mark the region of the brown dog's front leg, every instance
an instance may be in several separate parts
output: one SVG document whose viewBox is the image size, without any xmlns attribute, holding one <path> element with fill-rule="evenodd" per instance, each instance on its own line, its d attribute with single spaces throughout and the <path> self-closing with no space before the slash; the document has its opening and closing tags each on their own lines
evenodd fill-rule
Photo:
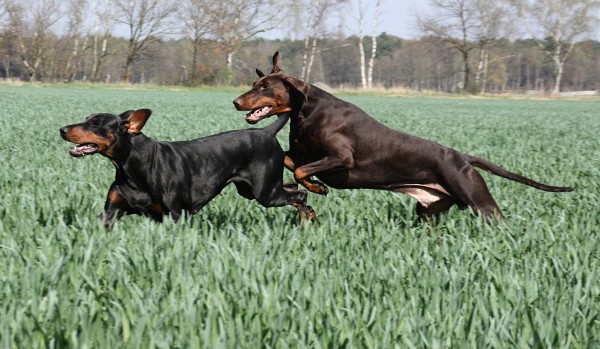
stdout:
<svg viewBox="0 0 600 349">
<path fill-rule="evenodd" d="M 322 195 L 327 195 L 329 192 L 329 190 L 322 182 L 310 179 L 310 176 L 305 176 L 298 167 L 294 172 L 294 177 L 296 181 L 302 185 L 308 190 L 315 193 Z"/>
<path fill-rule="evenodd" d="M 300 180 L 296 177 L 295 170 L 299 167 L 295 161 L 290 157 L 288 151 L 284 159 L 284 166 L 288 169 L 294 173 L 295 180 L 311 192 L 316 193 L 322 195 L 327 195 L 329 191 L 327 187 L 321 182 L 308 178 L 304 178 Z M 286 186 L 290 186 L 287 183 Z"/>
<path fill-rule="evenodd" d="M 293 172 L 298 166 L 297 166 L 295 161 L 289 156 L 289 152 L 286 152 L 286 154 L 284 158 L 284 166 L 289 170 Z"/>
<path fill-rule="evenodd" d="M 352 169 L 353 165 L 353 159 L 349 156 L 345 161 L 335 157 L 326 156 L 318 161 L 297 167 L 294 171 L 295 180 L 300 183 L 307 180 L 310 176 L 319 174 L 320 173 L 332 172 Z M 327 194 L 328 190 L 324 193 L 316 191 L 315 192 L 325 195 Z M 308 186 L 307 189 L 313 191 Z M 316 190 L 320 188 L 312 188 Z"/>
</svg>

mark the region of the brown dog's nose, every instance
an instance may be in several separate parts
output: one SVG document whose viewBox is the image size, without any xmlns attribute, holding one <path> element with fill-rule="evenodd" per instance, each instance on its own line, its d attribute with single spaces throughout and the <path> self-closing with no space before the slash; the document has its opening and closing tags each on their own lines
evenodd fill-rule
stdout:
<svg viewBox="0 0 600 349">
<path fill-rule="evenodd" d="M 237 110 L 240 110 L 241 106 L 239 101 L 237 100 L 239 99 L 235 99 L 233 102 L 234 105 Z"/>
<path fill-rule="evenodd" d="M 64 127 L 60 128 L 60 133 L 63 138 L 65 137 L 68 131 L 68 128 L 67 127 Z"/>
</svg>

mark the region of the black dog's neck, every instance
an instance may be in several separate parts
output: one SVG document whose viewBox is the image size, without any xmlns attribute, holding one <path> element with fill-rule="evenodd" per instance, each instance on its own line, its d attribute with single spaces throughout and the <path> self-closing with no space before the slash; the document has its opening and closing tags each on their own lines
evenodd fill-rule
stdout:
<svg viewBox="0 0 600 349">
<path fill-rule="evenodd" d="M 149 173 L 153 165 L 155 154 L 158 143 L 140 132 L 135 134 L 131 134 L 123 141 L 115 144 L 114 154 L 117 154 L 112 159 L 118 174 L 131 179 L 140 178 L 145 178 L 145 174 Z"/>
</svg>

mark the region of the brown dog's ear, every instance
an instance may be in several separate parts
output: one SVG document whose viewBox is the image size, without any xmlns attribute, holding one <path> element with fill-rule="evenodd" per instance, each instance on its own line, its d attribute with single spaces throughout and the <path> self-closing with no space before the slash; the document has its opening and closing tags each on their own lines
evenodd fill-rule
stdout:
<svg viewBox="0 0 600 349">
<path fill-rule="evenodd" d="M 307 96 L 310 85 L 307 83 L 301 80 L 289 77 L 285 77 L 284 82 L 294 90 L 300 93 L 301 93 L 304 98 L 304 102 L 308 101 L 307 100 Z"/>
<path fill-rule="evenodd" d="M 140 133 L 145 124 L 150 116 L 152 111 L 148 109 L 140 109 L 134 111 L 128 116 L 127 121 L 127 126 L 128 133 L 133 134 Z"/>
<path fill-rule="evenodd" d="M 279 51 L 276 51 L 272 58 L 273 67 L 271 73 L 271 74 L 275 73 L 279 73 L 283 71 L 282 70 L 280 67 L 279 62 L 280 55 Z"/>
<path fill-rule="evenodd" d="M 264 77 L 265 75 L 262 71 L 257 68 L 256 71 L 256 72 L 259 78 L 260 77 Z"/>
</svg>

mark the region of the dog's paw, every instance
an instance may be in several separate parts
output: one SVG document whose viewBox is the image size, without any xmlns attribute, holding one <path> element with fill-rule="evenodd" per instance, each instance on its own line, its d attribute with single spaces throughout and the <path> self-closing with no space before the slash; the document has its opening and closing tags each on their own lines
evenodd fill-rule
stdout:
<svg viewBox="0 0 600 349">
<path fill-rule="evenodd" d="M 328 187 L 321 182 L 317 181 L 313 181 L 311 184 L 316 191 L 314 191 L 315 193 L 326 196 L 329 192 L 329 191 Z"/>
<path fill-rule="evenodd" d="M 316 212 L 314 210 L 311 206 L 307 205 L 306 207 L 306 211 L 305 213 L 306 215 L 311 221 L 316 222 L 318 221 Z"/>
<path fill-rule="evenodd" d="M 298 183 L 296 182 L 288 182 L 283 184 L 284 189 L 298 189 Z"/>
</svg>

